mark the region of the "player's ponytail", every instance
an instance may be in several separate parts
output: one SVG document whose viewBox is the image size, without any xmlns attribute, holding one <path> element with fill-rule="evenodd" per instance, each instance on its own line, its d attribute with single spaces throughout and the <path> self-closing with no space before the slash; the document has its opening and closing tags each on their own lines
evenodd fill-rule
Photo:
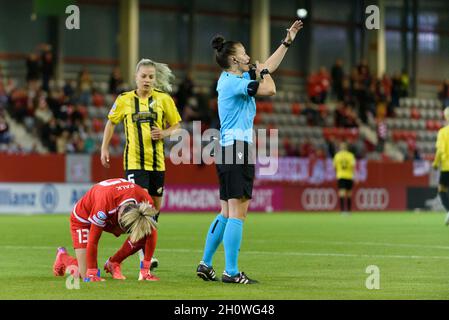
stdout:
<svg viewBox="0 0 449 320">
<path fill-rule="evenodd" d="M 157 213 L 155 209 L 152 205 L 147 202 L 143 202 L 139 204 L 132 207 L 128 210 L 125 209 L 120 218 L 120 223 L 127 231 L 130 235 L 130 240 L 135 243 L 146 236 L 151 234 L 153 228 L 157 229 L 158 226 L 156 221 L 154 219 L 155 214 Z"/>
<path fill-rule="evenodd" d="M 162 91 L 170 93 L 174 89 L 172 84 L 175 78 L 173 73 L 167 64 L 155 62 L 149 59 L 141 59 L 136 67 L 136 74 L 141 66 L 153 66 L 156 72 L 155 79 L 155 88 Z"/>
</svg>

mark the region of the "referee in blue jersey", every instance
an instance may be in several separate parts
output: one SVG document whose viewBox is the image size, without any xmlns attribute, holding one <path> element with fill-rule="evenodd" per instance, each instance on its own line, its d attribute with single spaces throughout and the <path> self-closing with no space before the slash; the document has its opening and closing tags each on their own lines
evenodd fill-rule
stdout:
<svg viewBox="0 0 449 320">
<path fill-rule="evenodd" d="M 222 240 L 225 252 L 225 270 L 222 276 L 222 281 L 226 283 L 252 284 L 257 282 L 238 269 L 238 256 L 242 239 L 243 227 L 252 195 L 253 184 L 255 173 L 254 161 L 250 153 L 252 141 L 253 127 L 253 121 L 256 114 L 255 96 L 273 96 L 276 92 L 276 86 L 270 74 L 276 70 L 283 59 L 289 47 L 302 27 L 302 21 L 295 21 L 287 31 L 287 35 L 277 50 L 262 64 L 256 63 L 255 68 L 251 68 L 250 59 L 242 43 L 234 41 L 227 41 L 221 36 L 215 36 L 212 41 L 212 46 L 215 51 L 217 63 L 223 70 L 217 84 L 218 100 L 218 110 L 220 121 L 220 150 L 216 156 L 216 163 L 220 186 L 221 213 L 214 220 L 211 224 L 207 234 L 203 257 L 197 269 L 197 275 L 205 281 L 216 281 L 216 275 L 212 265 L 212 258 Z"/>
</svg>

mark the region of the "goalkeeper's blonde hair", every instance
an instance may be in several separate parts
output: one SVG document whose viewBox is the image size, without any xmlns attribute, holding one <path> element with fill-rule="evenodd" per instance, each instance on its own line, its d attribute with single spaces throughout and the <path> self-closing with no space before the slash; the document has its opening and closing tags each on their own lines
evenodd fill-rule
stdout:
<svg viewBox="0 0 449 320">
<path fill-rule="evenodd" d="M 141 59 L 138 63 L 136 67 L 136 74 L 137 74 L 141 66 L 153 66 L 156 72 L 155 79 L 155 88 L 165 92 L 172 92 L 173 87 L 172 83 L 175 77 L 173 73 L 167 64 L 155 62 L 149 59 Z"/>
<path fill-rule="evenodd" d="M 154 217 L 156 213 L 156 209 L 152 205 L 147 202 L 143 202 L 132 207 L 128 210 L 125 209 L 120 218 L 120 223 L 130 234 L 130 239 L 133 243 L 138 241 L 147 235 L 150 235 L 153 227 L 157 229 L 157 224 L 153 217 Z"/>
</svg>

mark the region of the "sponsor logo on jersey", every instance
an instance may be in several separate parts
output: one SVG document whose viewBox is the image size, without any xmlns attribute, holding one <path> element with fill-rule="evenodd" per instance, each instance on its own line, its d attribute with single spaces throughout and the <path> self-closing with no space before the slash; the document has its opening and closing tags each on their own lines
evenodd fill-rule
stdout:
<svg viewBox="0 0 449 320">
<path fill-rule="evenodd" d="M 102 220 L 106 220 L 107 219 L 107 215 L 104 213 L 106 212 L 100 211 L 97 212 L 97 217 Z"/>
</svg>

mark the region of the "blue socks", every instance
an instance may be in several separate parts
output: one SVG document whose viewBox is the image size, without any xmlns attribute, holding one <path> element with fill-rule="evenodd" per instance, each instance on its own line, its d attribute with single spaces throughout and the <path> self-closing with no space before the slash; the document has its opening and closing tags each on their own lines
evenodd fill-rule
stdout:
<svg viewBox="0 0 449 320">
<path fill-rule="evenodd" d="M 235 218 L 229 218 L 226 227 L 224 231 L 223 239 L 223 243 L 225 252 L 225 270 L 230 276 L 234 276 L 239 273 L 237 261 L 241 243 L 243 230 L 243 221 L 239 219 Z"/>
<path fill-rule="evenodd" d="M 202 261 L 208 266 L 212 266 L 212 258 L 223 239 L 224 232 L 229 218 L 225 218 L 223 215 L 219 214 L 212 223 L 207 234 L 203 257 Z"/>
</svg>

